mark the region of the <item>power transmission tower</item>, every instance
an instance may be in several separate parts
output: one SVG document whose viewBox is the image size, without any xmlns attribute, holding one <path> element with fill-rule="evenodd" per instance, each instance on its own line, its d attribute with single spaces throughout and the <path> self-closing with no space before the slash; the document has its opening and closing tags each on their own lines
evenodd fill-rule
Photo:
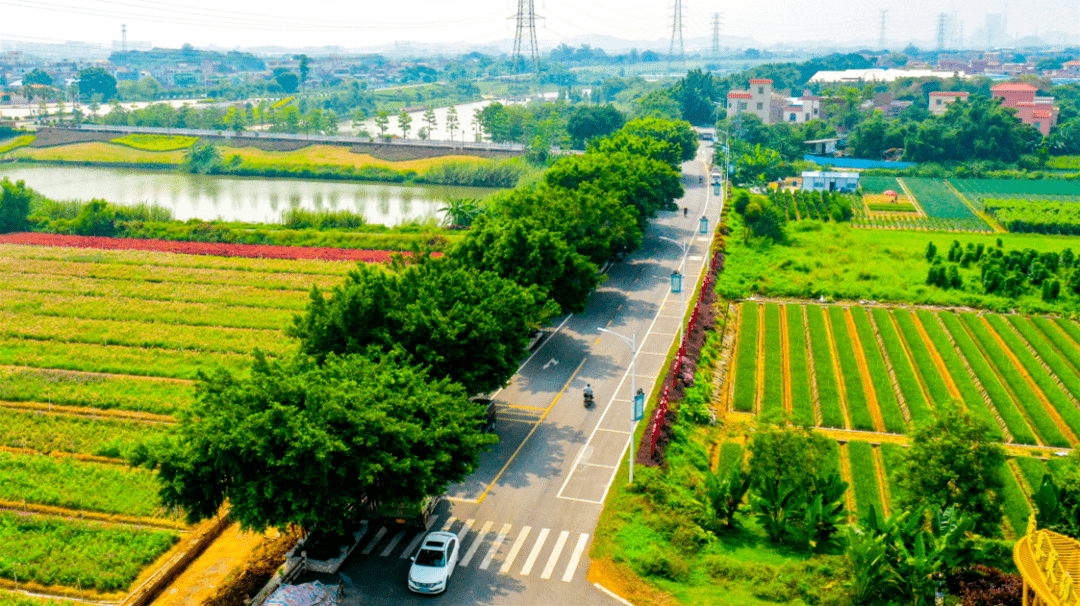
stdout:
<svg viewBox="0 0 1080 606">
<path fill-rule="evenodd" d="M 122 51 L 126 53 L 127 47 L 126 24 L 122 24 Z"/>
<path fill-rule="evenodd" d="M 714 59 L 719 57 L 720 51 L 720 13 L 714 13 L 713 19 L 712 47 L 711 51 Z"/>
<path fill-rule="evenodd" d="M 682 28 L 682 0 L 675 0 L 673 24 L 671 44 L 669 50 L 669 62 L 673 62 L 676 39 L 678 40 L 679 54 L 680 62 L 685 63 L 685 57 Z"/>
<path fill-rule="evenodd" d="M 945 13 L 940 13 L 938 18 L 937 41 L 937 50 L 944 50 L 945 44 L 945 29 L 946 17 Z"/>
<path fill-rule="evenodd" d="M 511 61 L 511 73 L 520 73 L 524 71 L 525 58 L 523 56 L 524 48 L 527 44 L 533 72 L 538 72 L 538 64 L 539 56 L 535 25 L 537 17 L 535 13 L 534 0 L 518 0 L 518 10 L 515 16 L 516 22 L 516 31 L 513 55 Z"/>
<path fill-rule="evenodd" d="M 879 39 L 879 48 L 884 50 L 885 46 L 886 24 L 886 16 L 888 11 L 888 9 L 881 10 L 880 34 Z"/>
</svg>

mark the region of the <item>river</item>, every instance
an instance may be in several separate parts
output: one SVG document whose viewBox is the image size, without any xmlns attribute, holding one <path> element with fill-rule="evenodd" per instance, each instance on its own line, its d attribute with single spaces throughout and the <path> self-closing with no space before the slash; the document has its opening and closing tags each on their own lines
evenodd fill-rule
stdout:
<svg viewBox="0 0 1080 606">
<path fill-rule="evenodd" d="M 362 214 L 368 223 L 393 226 L 406 221 L 444 218 L 438 211 L 448 200 L 456 198 L 483 198 L 497 190 L 484 188 L 414 185 L 197 175 L 178 172 L 2 163 L 0 167 L 0 177 L 26 181 L 27 186 L 52 199 L 85 201 L 101 198 L 118 205 L 155 204 L 172 210 L 174 218 L 272 223 L 280 222 L 283 210 L 294 208 L 318 210 L 346 210 Z"/>
</svg>

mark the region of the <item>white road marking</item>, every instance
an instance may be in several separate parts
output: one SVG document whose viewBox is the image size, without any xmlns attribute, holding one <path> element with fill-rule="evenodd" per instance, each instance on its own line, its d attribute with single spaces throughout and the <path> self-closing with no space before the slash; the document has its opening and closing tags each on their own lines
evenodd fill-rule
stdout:
<svg viewBox="0 0 1080 606">
<path fill-rule="evenodd" d="M 531 526 L 524 526 L 514 543 L 506 559 L 503 563 L 500 569 L 500 573 L 508 573 L 513 564 L 514 561 L 531 530 Z"/>
<path fill-rule="evenodd" d="M 562 579 L 565 582 L 570 582 L 572 579 L 588 541 L 589 535 L 585 533 L 581 533 Z"/>
<path fill-rule="evenodd" d="M 491 521 L 487 521 L 482 527 L 463 557 L 459 562 L 458 565 L 463 567 L 468 566 L 482 542 L 486 537 L 494 523 Z"/>
<path fill-rule="evenodd" d="M 485 557 L 479 567 L 482 570 L 487 570 L 498 551 L 501 547 L 512 527 L 512 524 L 505 524 L 493 542 Z"/>
<path fill-rule="evenodd" d="M 384 526 L 380 528 L 380 529 L 369 543 L 362 551 L 362 555 L 369 555 L 381 539 L 387 532 L 387 528 Z"/>
<path fill-rule="evenodd" d="M 629 435 L 629 431 L 616 430 L 604 428 L 601 428 L 597 430 L 607 432 L 620 434 Z"/>
<path fill-rule="evenodd" d="M 465 537 L 475 523 L 475 519 L 467 519 L 461 529 L 457 533 L 459 544 L 463 542 Z"/>
<path fill-rule="evenodd" d="M 545 370 L 549 368 L 551 366 L 556 366 L 560 363 L 557 359 L 553 358 L 543 365 L 542 369 Z"/>
<path fill-rule="evenodd" d="M 412 540 L 400 556 L 400 559 L 409 559 L 419 546 L 422 540 L 426 536 L 426 532 L 421 531 Z"/>
<path fill-rule="evenodd" d="M 523 576 L 528 576 L 531 572 L 532 568 L 536 561 L 550 531 L 547 527 L 541 530 L 538 536 L 537 541 L 534 545 L 520 573 Z"/>
<path fill-rule="evenodd" d="M 402 529 L 395 535 L 380 555 L 384 557 L 388 557 L 393 550 L 404 537 L 406 533 L 406 529 Z"/>
<path fill-rule="evenodd" d="M 554 548 L 541 574 L 541 579 L 550 579 L 562 550 L 569 536 L 569 531 L 563 530 L 560 534 L 557 540 Z"/>
<path fill-rule="evenodd" d="M 444 532 L 448 532 L 453 525 L 457 520 L 457 518 L 453 516 L 450 516 L 443 526 L 441 530 Z"/>
</svg>

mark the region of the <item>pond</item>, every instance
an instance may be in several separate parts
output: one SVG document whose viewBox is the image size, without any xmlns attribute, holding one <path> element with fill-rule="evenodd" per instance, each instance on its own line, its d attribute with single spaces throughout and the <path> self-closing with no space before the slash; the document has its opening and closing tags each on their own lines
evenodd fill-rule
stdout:
<svg viewBox="0 0 1080 606">
<path fill-rule="evenodd" d="M 438 212 L 448 200 L 456 198 L 483 198 L 497 190 L 486 188 L 393 184 L 197 175 L 177 172 L 87 167 L 79 167 L 0 163 L 0 177 L 25 181 L 27 186 L 52 199 L 88 201 L 101 198 L 118 205 L 155 204 L 172 210 L 174 218 L 272 223 L 280 222 L 283 211 L 292 208 L 315 210 L 345 210 L 362 214 L 369 223 L 393 226 L 409 220 L 442 219 L 443 215 Z"/>
</svg>

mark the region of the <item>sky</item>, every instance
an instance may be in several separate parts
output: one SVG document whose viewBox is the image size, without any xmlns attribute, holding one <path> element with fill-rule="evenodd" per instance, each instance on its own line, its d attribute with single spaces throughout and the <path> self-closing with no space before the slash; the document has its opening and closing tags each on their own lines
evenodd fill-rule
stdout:
<svg viewBox="0 0 1080 606">
<path fill-rule="evenodd" d="M 653 48 L 666 48 L 671 41 L 675 2 L 682 2 L 683 40 L 702 38 L 706 46 L 711 41 L 714 13 L 720 13 L 721 46 L 743 46 L 727 42 L 728 37 L 752 38 L 766 45 L 795 46 L 825 42 L 877 46 L 884 9 L 887 46 L 899 48 L 912 41 L 932 44 L 936 39 L 939 14 L 951 15 L 948 36 L 963 31 L 966 48 L 976 44 L 975 33 L 984 26 L 986 13 L 1007 13 L 1007 34 L 1013 37 L 1062 32 L 1070 45 L 1080 45 L 1080 0 L 1013 0 L 1011 7 L 1006 0 L 819 0 L 729 3 L 716 0 L 357 0 L 306 0 L 299 2 L 265 0 L 0 0 L 0 42 L 5 48 L 20 41 L 54 43 L 81 41 L 108 45 L 121 39 L 121 24 L 126 24 L 128 42 L 144 41 L 160 47 L 177 47 L 187 42 L 198 47 L 318 46 L 335 45 L 347 48 L 368 48 L 397 42 L 487 44 L 514 39 L 517 3 L 534 3 L 540 47 L 549 48 L 568 38 L 579 42 L 586 36 L 608 36 L 626 40 L 655 41 Z M 601 37 L 594 46 L 606 46 Z"/>
</svg>

